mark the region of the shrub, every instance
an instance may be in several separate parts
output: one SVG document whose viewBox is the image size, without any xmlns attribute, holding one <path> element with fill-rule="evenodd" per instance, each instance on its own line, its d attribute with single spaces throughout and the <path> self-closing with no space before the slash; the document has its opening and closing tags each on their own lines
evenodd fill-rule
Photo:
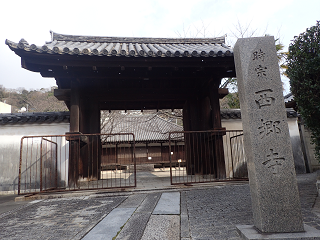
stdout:
<svg viewBox="0 0 320 240">
<path fill-rule="evenodd" d="M 317 21 L 316 25 L 309 28 L 298 36 L 295 36 L 293 42 L 290 44 L 287 59 L 287 66 L 288 68 L 286 72 L 290 80 L 291 88 L 291 92 L 294 94 L 298 109 L 309 130 L 310 128 L 312 141 L 315 145 L 315 155 L 320 162 L 320 21 Z"/>
</svg>

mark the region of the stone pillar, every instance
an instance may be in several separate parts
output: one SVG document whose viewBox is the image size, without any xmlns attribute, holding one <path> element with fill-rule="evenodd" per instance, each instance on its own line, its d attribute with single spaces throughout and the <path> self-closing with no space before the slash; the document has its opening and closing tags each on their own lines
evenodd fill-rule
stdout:
<svg viewBox="0 0 320 240">
<path fill-rule="evenodd" d="M 275 41 L 273 37 L 262 37 L 260 38 L 250 38 L 238 39 L 234 49 L 234 54 L 240 101 L 244 135 L 244 142 L 245 152 L 248 164 L 248 170 L 253 212 L 254 224 L 262 233 L 270 233 L 299 232 L 304 231 L 298 190 L 288 127 L 278 63 L 275 46 Z"/>
</svg>

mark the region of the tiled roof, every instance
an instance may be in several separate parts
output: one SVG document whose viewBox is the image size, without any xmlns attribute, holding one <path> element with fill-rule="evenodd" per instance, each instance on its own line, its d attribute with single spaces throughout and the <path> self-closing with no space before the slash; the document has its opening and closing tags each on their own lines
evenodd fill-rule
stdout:
<svg viewBox="0 0 320 240">
<path fill-rule="evenodd" d="M 239 109 L 222 109 L 220 110 L 221 114 L 221 119 L 241 119 L 241 110 Z"/>
<path fill-rule="evenodd" d="M 121 132 L 126 133 L 133 131 L 139 135 L 136 136 L 145 136 L 139 138 L 141 139 L 145 138 L 148 139 L 164 139 L 164 135 L 169 132 L 176 131 L 183 131 L 183 127 L 176 124 L 171 121 L 168 121 L 154 114 L 143 114 L 139 115 L 129 115 L 118 119 L 114 124 L 115 127 L 112 132 L 113 133 Z M 63 122 L 69 122 L 70 118 L 70 112 L 33 112 L 31 113 L 6 113 L 0 114 L 0 125 L 40 123 Z M 221 109 L 221 119 L 241 119 L 241 113 L 240 109 Z M 287 118 L 295 118 L 298 116 L 297 112 L 291 109 L 287 109 Z M 154 137 L 157 135 L 159 137 Z M 146 136 L 149 134 L 149 137 Z M 150 131 L 147 133 L 145 132 Z"/>
<path fill-rule="evenodd" d="M 294 96 L 290 91 L 290 93 L 284 96 L 284 98 L 285 104 L 287 108 L 294 108 L 296 107 L 296 103 L 294 97 Z"/>
<path fill-rule="evenodd" d="M 135 57 L 202 57 L 233 56 L 233 50 L 225 44 L 225 37 L 211 38 L 138 38 L 116 37 L 103 37 L 83 36 L 65 35 L 54 33 L 52 33 L 52 41 L 46 43 L 42 46 L 38 46 L 34 44 L 29 44 L 26 40 L 22 39 L 17 43 L 7 40 L 6 43 L 12 50 L 18 49 L 22 49 L 26 51 L 51 54 L 74 55 L 118 56 Z"/>
<path fill-rule="evenodd" d="M 101 133 L 134 133 L 136 142 L 159 142 L 163 141 L 164 142 L 168 141 L 169 132 L 179 131 L 183 131 L 183 127 L 171 122 L 164 119 L 160 117 L 155 114 L 137 114 L 131 115 L 122 115 L 121 117 L 117 117 L 112 123 L 112 127 L 107 125 L 106 128 L 106 132 Z M 110 131 L 107 129 L 113 129 Z"/>
<path fill-rule="evenodd" d="M 291 92 L 289 93 L 288 94 L 284 96 L 285 103 L 287 103 L 293 101 L 294 101 L 294 97 L 292 93 Z"/>
<path fill-rule="evenodd" d="M 12 113 L 0 114 L 0 125 L 13 124 L 21 124 L 38 123 L 42 123 L 63 122 L 69 122 L 70 115 L 69 112 L 34 112 L 30 113 Z"/>
</svg>

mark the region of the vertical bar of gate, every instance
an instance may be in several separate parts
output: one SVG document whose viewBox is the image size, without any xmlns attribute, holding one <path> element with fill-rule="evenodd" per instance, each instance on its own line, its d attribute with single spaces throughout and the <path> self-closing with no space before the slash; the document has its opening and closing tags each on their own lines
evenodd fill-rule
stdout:
<svg viewBox="0 0 320 240">
<path fill-rule="evenodd" d="M 118 140 L 117 150 L 118 148 L 117 153 L 117 163 L 121 163 L 122 146 L 121 143 L 121 137 L 122 136 L 118 135 L 118 139 L 117 142 Z M 115 186 L 117 186 L 116 183 L 117 179 L 119 179 L 119 185 L 121 188 L 122 184 L 121 186 L 122 182 L 120 176 L 118 176 L 118 172 L 116 168 L 115 174 L 116 172 L 115 177 Z"/>
<path fill-rule="evenodd" d="M 228 145 L 228 140 L 233 133 L 234 132 L 230 132 L 226 131 L 225 135 L 223 137 L 223 148 L 225 159 L 226 179 L 230 179 L 230 165 L 232 165 L 232 163 L 230 161 L 230 156 L 231 148 L 230 150 L 231 145 L 229 143 Z"/>
<path fill-rule="evenodd" d="M 234 157 L 234 152 L 233 154 L 234 147 L 236 147 L 236 145 L 234 146 L 232 142 L 234 137 L 236 136 L 232 136 L 231 138 L 230 136 L 230 142 L 231 154 L 230 152 L 231 157 L 232 171 L 232 177 L 233 179 L 235 175 L 234 168 L 234 159 L 233 161 Z"/>
<path fill-rule="evenodd" d="M 29 189 L 31 192 L 31 172 L 32 160 L 33 146 L 33 141 L 32 144 L 31 152 L 30 161 L 30 165 L 29 170 L 30 168 L 29 181 Z M 28 167 L 26 167 L 26 173 L 28 173 Z"/>
<path fill-rule="evenodd" d="M 101 149 L 100 152 L 98 150 L 98 159 L 100 158 L 100 163 L 98 160 L 97 166 L 97 180 L 100 180 L 101 182 L 101 188 L 103 188 L 104 184 L 102 177 L 101 179 L 102 166 L 101 168 L 102 162 L 102 143 L 101 139 L 102 137 L 100 133 L 99 135 L 98 142 L 97 146 Z"/>
<path fill-rule="evenodd" d="M 170 178 L 171 184 L 173 184 L 172 171 L 172 162 L 171 147 L 171 133 L 169 133 L 169 155 L 170 169 Z"/>
<path fill-rule="evenodd" d="M 212 161 L 212 155 L 211 157 L 212 149 L 210 147 L 210 142 L 212 142 L 212 133 L 210 132 L 211 133 L 207 133 L 207 138 L 204 145 L 205 145 L 204 152 L 205 150 L 207 161 L 207 168 L 209 168 L 209 180 L 211 181 L 213 174 L 212 176 L 212 171 L 213 169 L 211 159 Z"/>
<path fill-rule="evenodd" d="M 57 160 L 58 156 L 58 144 L 56 143 L 55 146 L 55 188 L 58 188 L 58 158 Z M 55 142 L 57 142 L 57 136 L 55 141 Z M 52 137 L 51 140 L 53 140 Z"/>
<path fill-rule="evenodd" d="M 96 181 L 96 188 L 99 188 L 99 182 L 97 177 L 98 171 L 98 169 L 95 175 L 95 162 L 98 168 L 98 166 L 98 150 L 97 133 L 96 135 L 92 135 L 88 136 L 91 138 L 91 150 L 92 148 L 91 161 L 88 163 L 91 163 L 91 175 L 92 185 L 93 189 Z M 89 176 L 88 177 L 88 181 L 90 181 Z M 91 182 L 88 182 L 88 187 L 90 183 Z M 97 154 L 94 154 L 95 153 Z"/>
<path fill-rule="evenodd" d="M 22 161 L 23 145 L 24 137 L 21 138 L 20 147 L 20 158 L 19 167 L 19 171 L 18 186 L 18 195 L 20 195 L 21 187 L 20 189 L 21 179 L 21 173 Z"/>
<path fill-rule="evenodd" d="M 87 152 L 84 156 L 80 156 L 80 158 L 84 158 L 82 160 L 82 162 L 85 162 L 86 166 L 84 167 L 83 172 L 84 176 L 86 173 L 87 177 L 87 187 L 89 190 L 90 186 L 90 169 L 91 171 L 91 178 L 93 177 L 93 173 L 94 169 L 93 163 L 94 159 L 93 160 L 94 153 L 93 145 L 94 147 L 94 136 L 90 135 L 84 135 L 86 136 L 82 136 L 87 139 L 86 140 L 87 143 L 85 147 L 87 148 Z M 87 173 L 84 172 L 85 169 L 87 169 Z M 82 177 L 84 178 L 83 180 L 84 182 L 85 176 Z M 94 183 L 92 182 L 93 187 L 94 187 Z M 93 180 L 92 178 L 91 180 Z"/>
<path fill-rule="evenodd" d="M 185 132 L 185 136 L 187 141 L 186 140 L 187 146 L 186 150 L 187 148 L 186 155 L 187 155 L 186 159 L 188 159 L 188 166 L 189 164 L 188 168 L 189 168 L 187 172 L 187 176 L 186 183 L 190 182 L 189 181 L 189 174 L 191 179 L 193 178 L 191 178 L 192 174 L 191 176 L 193 170 L 192 167 L 192 160 L 191 149 L 192 151 L 191 147 L 191 143 L 190 145 L 191 139 L 190 134 L 187 132 Z"/>
<path fill-rule="evenodd" d="M 214 146 L 215 138 L 215 133 L 214 131 L 210 131 L 210 141 L 207 142 L 208 149 L 210 160 L 210 174 L 211 172 L 210 180 L 215 178 L 216 177 L 215 174 L 215 153 L 214 155 L 215 150 Z"/>
<path fill-rule="evenodd" d="M 194 134 L 190 134 L 192 135 L 194 151 L 193 150 L 194 154 L 194 164 L 195 166 L 194 179 L 195 183 L 197 180 L 197 176 L 196 172 L 199 173 L 199 166 L 200 168 L 199 161 L 199 150 L 198 137 L 198 133 L 192 133 Z M 198 177 L 199 181 L 200 180 L 199 178 L 199 174 Z M 197 168 L 196 166 L 197 164 Z"/>
<path fill-rule="evenodd" d="M 99 188 L 98 173 L 99 173 L 98 168 L 98 157 L 99 159 L 98 152 L 98 134 L 92 136 L 93 140 L 92 152 L 94 153 L 95 151 L 95 154 L 92 154 L 91 166 L 92 172 L 92 180 L 95 180 L 97 188 Z M 96 163 L 96 168 L 95 166 Z"/>
<path fill-rule="evenodd" d="M 64 154 L 63 154 L 61 149 L 61 161 L 62 163 L 62 157 L 65 157 L 63 158 L 64 162 L 64 179 L 65 185 L 63 186 L 67 189 L 68 185 L 69 187 L 68 181 L 69 183 L 69 176 L 67 176 L 67 166 L 69 171 L 69 167 L 68 165 L 70 160 L 69 159 L 69 153 L 68 149 L 69 143 L 67 141 L 65 136 L 64 136 L 62 137 L 61 138 L 61 147 L 62 145 L 65 147 L 61 148 L 64 149 Z M 62 174 L 62 171 L 61 172 Z"/>
<path fill-rule="evenodd" d="M 136 135 L 132 134 L 133 138 L 134 152 L 134 187 L 138 186 L 137 185 L 136 172 L 136 164 L 135 149 L 135 136 Z"/>
<path fill-rule="evenodd" d="M 40 193 L 42 190 L 43 185 L 41 184 L 43 184 L 42 181 L 43 176 L 42 175 L 42 166 L 43 168 L 42 163 L 42 151 L 43 153 L 42 148 L 42 139 L 41 137 L 40 144 Z"/>
<path fill-rule="evenodd" d="M 27 168 L 28 156 L 29 152 L 28 154 L 29 148 L 29 138 L 27 138 L 27 148 L 26 159 L 25 163 L 26 161 L 26 168 L 24 169 L 26 169 L 25 173 L 26 171 L 25 178 L 25 185 L 24 183 L 25 187 L 25 193 L 27 189 Z"/>
<path fill-rule="evenodd" d="M 57 158 L 57 163 L 58 164 L 59 161 L 59 165 L 56 166 L 58 170 L 58 166 L 59 166 L 59 171 L 57 171 L 57 188 L 61 187 L 62 179 L 62 166 L 61 162 L 62 156 L 61 157 L 62 147 L 62 137 L 59 137 L 59 145 L 58 143 L 57 145 L 57 150 L 56 154 Z M 58 184 L 58 174 L 60 171 L 60 180 Z M 57 144 L 58 142 L 58 138 L 57 136 L 56 139 Z"/>
</svg>

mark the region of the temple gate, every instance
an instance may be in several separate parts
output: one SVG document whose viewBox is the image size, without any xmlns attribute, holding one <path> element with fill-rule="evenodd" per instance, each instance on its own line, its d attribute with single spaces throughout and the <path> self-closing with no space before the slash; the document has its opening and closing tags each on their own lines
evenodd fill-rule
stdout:
<svg viewBox="0 0 320 240">
<path fill-rule="evenodd" d="M 219 99 L 228 94 L 228 90 L 219 88 L 221 79 L 227 77 L 235 77 L 234 59 L 232 49 L 225 45 L 225 37 L 211 38 L 131 38 L 79 36 L 57 34 L 53 32 L 51 41 L 41 46 L 30 44 L 23 39 L 16 43 L 6 40 L 6 44 L 20 57 L 22 67 L 33 72 L 38 72 L 44 77 L 55 77 L 58 88 L 54 94 L 60 100 L 65 102 L 70 111 L 70 134 L 89 134 L 100 133 L 100 110 L 130 110 L 165 109 L 183 109 L 184 131 L 215 130 L 221 130 Z M 80 156 L 71 153 L 69 163 L 69 181 L 73 182 L 83 178 L 98 179 L 101 154 L 101 145 L 100 140 L 96 139 L 79 146 L 79 142 L 70 137 L 71 148 L 81 148 Z M 226 171 L 221 136 L 215 136 L 214 149 L 205 149 L 207 158 L 194 166 L 192 157 L 203 150 L 199 145 L 185 150 L 194 154 L 187 154 L 186 165 L 188 174 L 206 173 L 214 171 L 216 178 L 225 178 Z M 207 169 L 205 161 L 214 161 L 213 169 Z M 89 164 L 87 159 L 99 159 L 95 163 Z M 96 146 L 100 151 L 93 152 L 89 150 Z M 201 141 L 210 141 L 203 138 Z"/>
</svg>

